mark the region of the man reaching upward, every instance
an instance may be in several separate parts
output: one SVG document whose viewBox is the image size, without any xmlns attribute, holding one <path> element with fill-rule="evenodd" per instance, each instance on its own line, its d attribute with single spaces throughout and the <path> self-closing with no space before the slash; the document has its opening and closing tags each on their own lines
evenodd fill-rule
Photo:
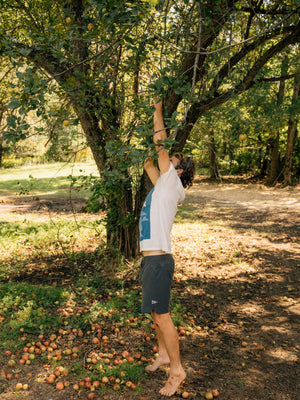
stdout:
<svg viewBox="0 0 300 400">
<path fill-rule="evenodd" d="M 180 153 L 176 153 L 170 157 L 167 149 L 163 148 L 162 142 L 167 137 L 162 114 L 162 101 L 154 104 L 155 108 L 154 117 L 154 133 L 153 138 L 158 156 L 158 169 L 155 165 L 153 159 L 147 159 L 144 166 L 147 173 L 154 187 L 149 193 L 142 208 L 140 220 L 140 250 L 143 256 L 140 275 L 142 286 L 142 312 L 152 314 L 155 326 L 159 349 L 159 355 L 152 364 L 146 367 L 147 372 L 153 372 L 162 365 L 170 364 L 170 374 L 165 386 L 160 390 L 160 394 L 167 396 L 172 396 L 186 376 L 185 372 L 181 364 L 178 335 L 169 313 L 169 307 L 171 287 L 174 271 L 174 261 L 171 250 L 171 230 L 177 210 L 178 203 L 182 202 L 185 197 L 184 188 L 192 185 L 195 171 L 194 163 L 190 157 L 185 157 Z"/>
</svg>

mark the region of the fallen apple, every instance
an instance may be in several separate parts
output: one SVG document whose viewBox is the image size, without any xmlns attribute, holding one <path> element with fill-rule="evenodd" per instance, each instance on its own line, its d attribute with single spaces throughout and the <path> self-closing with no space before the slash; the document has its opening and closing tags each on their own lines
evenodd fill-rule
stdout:
<svg viewBox="0 0 300 400">
<path fill-rule="evenodd" d="M 8 364 L 9 367 L 14 367 L 16 363 L 15 364 L 15 360 L 11 359 L 10 359 L 7 364 Z"/>
<path fill-rule="evenodd" d="M 57 382 L 56 387 L 57 390 L 63 390 L 64 389 L 64 385 L 63 382 Z"/>
<path fill-rule="evenodd" d="M 46 378 L 47 383 L 52 384 L 53 384 L 56 378 L 57 377 L 53 374 L 50 375 L 50 376 Z"/>
<path fill-rule="evenodd" d="M 122 352 L 122 356 L 125 358 L 127 358 L 129 356 L 129 352 L 125 350 Z"/>
<path fill-rule="evenodd" d="M 92 341 L 92 342 L 94 345 L 98 345 L 100 342 L 98 338 L 96 337 L 94 337 Z"/>
<path fill-rule="evenodd" d="M 70 121 L 68 120 L 64 120 L 63 122 L 63 126 L 66 127 L 68 127 L 70 125 Z"/>
</svg>

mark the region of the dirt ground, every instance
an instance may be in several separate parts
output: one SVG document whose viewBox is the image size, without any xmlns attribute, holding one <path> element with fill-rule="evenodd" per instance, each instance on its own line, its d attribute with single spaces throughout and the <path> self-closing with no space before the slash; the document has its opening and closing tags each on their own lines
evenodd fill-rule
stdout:
<svg viewBox="0 0 300 400">
<path fill-rule="evenodd" d="M 190 399 L 203 399 L 209 389 L 218 389 L 220 400 L 300 400 L 300 373 L 299 362 L 300 340 L 300 304 L 299 300 L 300 254 L 300 186 L 289 188 L 268 188 L 257 183 L 248 184 L 223 182 L 213 183 L 198 179 L 194 186 L 188 190 L 185 204 L 189 212 L 185 214 L 179 210 L 178 216 L 184 224 L 175 224 L 172 234 L 176 269 L 173 291 L 187 311 L 187 316 L 196 328 L 179 338 L 183 365 L 187 372 L 187 380 L 172 398 L 182 398 L 183 391 L 188 391 Z M 44 213 L 50 210 L 54 213 L 69 212 L 71 207 L 63 200 L 32 199 L 25 201 L 1 198 L 0 203 L 0 214 L 6 214 L 8 219 L 27 212 Z M 142 383 L 143 396 L 149 400 L 161 399 L 158 390 L 167 376 L 167 368 L 162 368 Z M 40 394 L 37 387 L 23 397 L 27 399 L 67 399 L 62 393 Z M 141 399 L 141 394 L 125 392 L 123 393 L 106 393 L 100 399 Z M 138 334 L 133 328 L 131 332 L 132 348 L 136 345 Z M 1 393 L 0 399 L 14 399 L 11 393 Z M 152 343 L 145 347 L 146 356 L 151 357 Z M 72 205 L 78 211 L 83 207 L 82 201 Z M 128 280 L 130 287 L 138 287 L 138 282 Z M 74 399 L 87 398 L 73 395 Z"/>
<path fill-rule="evenodd" d="M 195 390 L 195 398 L 200 398 L 207 388 L 218 388 L 221 399 L 248 400 L 285 400 L 300 399 L 299 341 L 300 315 L 299 291 L 300 253 L 300 187 L 287 189 L 267 188 L 258 184 L 243 185 L 199 183 L 189 192 L 188 201 L 195 206 L 199 201 L 203 208 L 199 215 L 200 221 L 211 226 L 212 237 L 204 238 L 189 225 L 187 235 L 193 238 L 192 256 L 185 261 L 179 249 L 185 248 L 186 238 L 179 238 L 176 255 L 186 283 L 179 285 L 178 290 L 191 283 L 195 290 L 184 293 L 185 303 L 195 315 L 197 324 L 201 326 L 208 325 L 208 332 L 185 341 L 182 357 L 194 370 L 190 377 L 189 383 Z M 199 289 L 214 296 L 208 309 L 204 306 L 199 309 Z M 192 271 L 190 278 L 186 277 L 187 271 Z M 189 354 L 185 359 L 185 351 Z"/>
</svg>

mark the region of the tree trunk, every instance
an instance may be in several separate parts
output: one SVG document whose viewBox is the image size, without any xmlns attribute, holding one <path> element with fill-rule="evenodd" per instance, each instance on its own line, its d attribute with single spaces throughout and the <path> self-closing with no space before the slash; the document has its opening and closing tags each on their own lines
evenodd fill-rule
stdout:
<svg viewBox="0 0 300 400">
<path fill-rule="evenodd" d="M 288 122 L 287 141 L 285 160 L 284 171 L 284 185 L 292 185 L 292 160 L 294 144 L 295 135 L 297 126 L 297 120 L 295 116 L 290 117 Z M 295 104 L 299 96 L 300 79 L 300 75 L 296 75 L 294 82 L 294 87 L 293 98 L 292 102 Z"/>
<path fill-rule="evenodd" d="M 149 191 L 152 185 L 145 171 L 142 175 L 138 190 L 133 198 L 132 187 L 125 187 L 121 183 L 118 187 L 117 196 L 111 199 L 108 209 L 107 240 L 108 245 L 118 249 L 126 259 L 133 259 L 139 254 L 139 227 L 138 223 L 141 209 L 145 199 L 146 195 Z"/>
<path fill-rule="evenodd" d="M 0 167 L 2 167 L 3 159 L 3 140 L 0 139 Z M 3 107 L 1 103 L 0 116 L 0 125 L 1 125 L 3 117 Z"/>
<path fill-rule="evenodd" d="M 114 200 L 110 200 L 108 209 L 107 230 L 107 244 L 113 248 L 117 248 L 126 259 L 132 259 L 138 255 L 138 225 L 135 216 L 132 211 L 132 193 L 130 189 L 126 189 L 123 187 L 119 187 L 119 198 L 114 197 Z"/>
<path fill-rule="evenodd" d="M 100 175 L 101 175 L 105 167 L 106 156 L 105 151 L 105 143 L 103 137 L 103 133 L 99 127 L 99 122 L 94 110 L 89 108 L 88 106 L 84 107 L 78 105 L 75 99 L 72 103 L 74 107 L 76 113 L 80 121 L 81 126 L 87 139 L 87 143 L 91 149 L 92 153 Z"/>
<path fill-rule="evenodd" d="M 0 140 L 0 167 L 2 167 L 3 155 L 3 142 L 4 141 Z"/>
<path fill-rule="evenodd" d="M 208 148 L 209 154 L 209 166 L 210 178 L 213 179 L 217 179 L 219 176 L 217 164 L 216 149 L 215 147 L 214 134 L 215 133 L 211 132 L 209 134 Z"/>
<path fill-rule="evenodd" d="M 279 131 L 277 131 L 275 137 L 270 139 L 269 138 L 270 156 L 270 166 L 266 184 L 270 185 L 274 185 L 278 177 L 279 169 Z"/>
<path fill-rule="evenodd" d="M 280 137 L 279 130 L 277 130 L 275 138 L 271 138 L 269 144 L 270 142 L 270 158 L 271 156 L 270 167 L 267 182 L 268 185 L 274 185 L 278 178 L 279 170 L 279 141 Z M 280 81 L 277 95 L 277 104 L 280 110 L 284 99 L 285 89 L 285 80 Z M 287 75 L 289 64 L 287 55 L 284 55 L 283 60 L 281 66 L 281 76 Z"/>
<path fill-rule="evenodd" d="M 261 166 L 259 176 L 261 179 L 265 178 L 268 165 L 268 160 L 267 158 L 269 151 L 268 147 L 265 152 L 265 156 L 264 154 L 261 164 Z"/>
</svg>

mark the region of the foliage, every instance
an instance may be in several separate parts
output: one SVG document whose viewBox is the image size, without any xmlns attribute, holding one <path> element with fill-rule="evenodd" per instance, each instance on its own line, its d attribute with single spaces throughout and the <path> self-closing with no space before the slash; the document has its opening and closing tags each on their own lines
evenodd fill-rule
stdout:
<svg viewBox="0 0 300 400">
<path fill-rule="evenodd" d="M 261 82 L 238 97 L 212 110 L 199 119 L 192 132 L 190 139 L 199 165 L 208 167 L 209 163 L 208 155 L 205 151 L 211 132 L 214 133 L 220 172 L 224 174 L 248 174 L 265 176 L 262 172 L 263 162 L 270 162 L 270 142 L 275 138 L 278 131 L 280 132 L 279 151 L 281 162 L 283 164 L 286 146 L 286 126 L 289 118 L 299 112 L 299 103 L 292 104 L 292 98 L 293 80 L 287 80 L 285 87 L 285 97 L 279 106 L 277 96 L 278 82 Z M 297 60 L 296 54 L 291 54 L 289 63 L 296 66 Z M 295 150 L 294 155 L 294 172 L 296 173 L 298 154 Z M 295 145 L 297 146 L 299 138 L 295 138 Z M 279 63 L 273 67 L 278 69 Z"/>
<path fill-rule="evenodd" d="M 164 97 L 166 125 L 172 140 L 164 145 L 182 151 L 190 137 L 192 128 L 202 116 L 264 81 L 279 79 L 273 64 L 285 50 L 294 51 L 299 41 L 298 5 L 291 1 L 261 3 L 246 1 L 228 1 L 218 0 L 213 2 L 171 1 L 138 2 L 134 1 L 65 1 L 54 5 L 44 0 L 24 4 L 16 0 L 1 0 L 0 52 L 8 58 L 14 69 L 15 78 L 10 84 L 10 95 L 5 106 L 12 111 L 6 118 L 7 127 L 3 133 L 3 138 L 18 141 L 32 132 L 42 133 L 44 124 L 54 120 L 66 127 L 80 124 L 101 176 L 101 180 L 96 186 L 95 197 L 100 196 L 107 213 L 107 242 L 113 244 L 129 258 L 137 254 L 137 221 L 146 190 L 145 178 L 141 176 L 143 160 L 146 153 L 152 128 L 150 99 L 154 96 Z M 43 122 L 32 127 L 24 117 L 30 112 Z M 297 67 L 291 64 L 286 79 L 293 77 L 298 72 Z M 49 99 L 59 99 L 59 104 L 49 108 Z M 241 154 L 239 159 L 247 166 L 247 155 Z M 69 147 L 71 140 L 67 139 L 61 145 Z M 218 146 L 224 140 L 217 139 Z M 71 139 L 72 129 L 67 134 Z M 64 148 L 58 157 L 63 157 Z M 56 134 L 51 138 L 56 141 Z"/>
</svg>

